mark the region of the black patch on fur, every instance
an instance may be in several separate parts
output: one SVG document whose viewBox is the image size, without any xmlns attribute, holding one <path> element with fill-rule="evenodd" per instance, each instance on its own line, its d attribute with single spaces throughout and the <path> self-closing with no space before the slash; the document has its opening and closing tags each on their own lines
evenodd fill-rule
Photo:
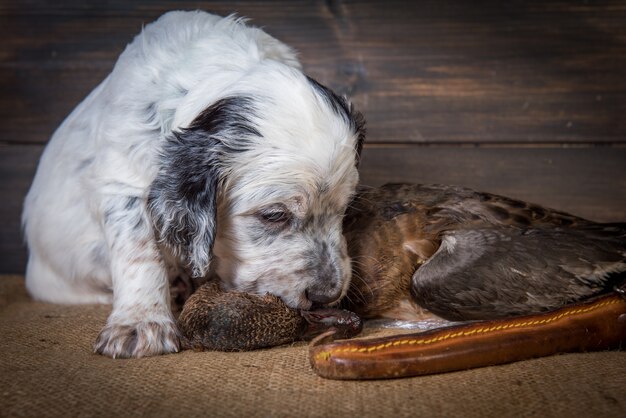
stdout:
<svg viewBox="0 0 626 418">
<path fill-rule="evenodd" d="M 161 153 L 160 170 L 151 186 L 148 198 L 148 208 L 159 240 L 186 263 L 194 276 L 204 275 L 208 267 L 216 228 L 216 201 L 219 185 L 222 179 L 221 166 L 228 155 L 249 149 L 250 136 L 262 136 L 251 120 L 254 109 L 251 97 L 228 97 L 218 101 L 199 114 L 189 127 L 179 132 L 174 132 L 167 140 Z M 228 138 L 228 144 L 223 140 Z"/>
<path fill-rule="evenodd" d="M 188 128 L 182 132 L 202 130 L 206 135 L 217 136 L 221 136 L 228 132 L 231 134 L 239 134 L 243 140 L 247 135 L 262 136 L 257 128 L 252 122 L 249 116 L 254 112 L 253 100 L 249 97 L 240 96 L 221 99 L 206 109 L 197 116 Z M 246 141 L 242 141 L 243 146 Z M 238 149 L 242 151 L 244 147 Z"/>
<path fill-rule="evenodd" d="M 88 159 L 81 160 L 78 165 L 76 170 L 77 172 L 81 172 L 91 165 L 94 161 L 94 158 L 86 158 Z"/>
<path fill-rule="evenodd" d="M 91 249 L 90 253 L 91 259 L 96 265 L 101 266 L 106 266 L 108 263 L 108 252 L 107 247 L 103 244 L 98 244 Z"/>
<path fill-rule="evenodd" d="M 138 196 L 118 196 L 106 200 L 103 209 L 103 223 L 107 228 L 113 239 L 113 245 L 115 245 L 123 230 L 129 226 L 136 230 L 144 229 L 145 223 L 145 219 L 142 215 L 142 211 L 137 210 L 142 201 Z"/>
<path fill-rule="evenodd" d="M 139 202 L 139 198 L 135 196 L 132 196 L 127 198 L 125 206 L 125 210 L 131 210 L 135 208 Z"/>
<path fill-rule="evenodd" d="M 353 109 L 352 105 L 344 98 L 340 97 L 331 90 L 318 82 L 312 78 L 307 76 L 307 78 L 310 83 L 322 98 L 330 105 L 334 112 L 345 120 L 349 125 L 352 131 L 356 134 L 357 138 L 355 146 L 356 156 L 356 160 L 355 164 L 358 166 L 360 162 L 360 158 L 366 134 L 365 123 L 365 119 L 361 113 Z"/>
</svg>

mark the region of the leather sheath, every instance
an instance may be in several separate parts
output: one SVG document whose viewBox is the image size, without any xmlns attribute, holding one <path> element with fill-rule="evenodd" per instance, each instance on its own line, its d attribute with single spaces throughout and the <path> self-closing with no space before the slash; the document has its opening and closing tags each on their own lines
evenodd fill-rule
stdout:
<svg viewBox="0 0 626 418">
<path fill-rule="evenodd" d="M 418 333 L 368 339 L 338 341 L 326 343 L 322 335 L 312 342 L 309 349 L 311 367 L 319 376 L 332 379 L 374 379 L 393 378 L 433 374 L 501 364 L 561 353 L 597 351 L 626 347 L 626 300 L 621 296 L 612 294 L 583 303 L 572 305 L 550 312 L 514 318 L 462 324 Z"/>
</svg>

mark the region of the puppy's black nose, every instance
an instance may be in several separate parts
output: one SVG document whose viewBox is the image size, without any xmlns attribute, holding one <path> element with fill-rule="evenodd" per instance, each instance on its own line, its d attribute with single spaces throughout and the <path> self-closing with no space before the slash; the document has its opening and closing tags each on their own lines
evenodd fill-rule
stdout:
<svg viewBox="0 0 626 418">
<path fill-rule="evenodd" d="M 336 301 L 340 298 L 341 294 L 341 288 L 337 292 L 327 291 L 323 291 L 319 289 L 310 288 L 305 290 L 305 295 L 307 299 L 311 301 L 315 305 L 327 305 L 332 303 Z"/>
</svg>

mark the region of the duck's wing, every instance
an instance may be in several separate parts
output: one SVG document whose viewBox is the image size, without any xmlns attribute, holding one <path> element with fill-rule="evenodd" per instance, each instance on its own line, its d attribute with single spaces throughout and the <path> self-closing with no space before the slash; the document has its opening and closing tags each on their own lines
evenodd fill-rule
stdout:
<svg viewBox="0 0 626 418">
<path fill-rule="evenodd" d="M 600 293 L 626 273 L 626 224 L 601 225 L 597 224 L 576 228 L 527 229 L 511 228 L 459 229 L 443 233 L 440 247 L 430 259 L 416 270 L 412 278 L 411 292 L 417 303 L 444 318 L 454 320 L 484 319 L 534 313 L 551 309 Z"/>
</svg>

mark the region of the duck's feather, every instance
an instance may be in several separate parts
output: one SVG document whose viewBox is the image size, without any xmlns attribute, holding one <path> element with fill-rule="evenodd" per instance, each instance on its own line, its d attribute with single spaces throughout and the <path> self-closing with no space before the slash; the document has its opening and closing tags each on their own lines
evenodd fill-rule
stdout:
<svg viewBox="0 0 626 418">
<path fill-rule="evenodd" d="M 619 279 L 619 273 L 626 273 L 626 249 L 624 244 L 625 228 L 611 226 L 595 225 L 582 228 L 525 229 L 507 228 L 459 229 L 443 233 L 440 247 L 434 255 L 415 272 L 412 278 L 411 292 L 418 304 L 447 319 L 487 319 L 534 313 L 555 308 L 600 293 L 609 286 L 609 282 Z"/>
</svg>

